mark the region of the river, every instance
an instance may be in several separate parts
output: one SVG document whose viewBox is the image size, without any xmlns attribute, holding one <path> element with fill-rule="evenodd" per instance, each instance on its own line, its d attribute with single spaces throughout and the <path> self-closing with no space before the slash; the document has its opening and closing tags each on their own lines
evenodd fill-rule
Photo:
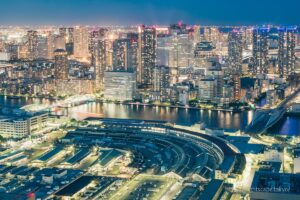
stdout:
<svg viewBox="0 0 300 200">
<path fill-rule="evenodd" d="M 234 112 L 222 111 L 201 110 L 195 109 L 174 108 L 162 107 L 155 107 L 132 105 L 127 105 L 108 103 L 100 103 L 92 102 L 71 108 L 68 108 L 68 114 L 75 117 L 81 113 L 95 113 L 103 115 L 103 117 L 112 118 L 125 118 L 134 119 L 157 120 L 163 120 L 168 121 L 182 125 L 192 125 L 196 123 L 201 123 L 208 128 L 216 128 L 230 130 L 244 129 L 251 121 L 253 116 L 253 111 L 246 111 L 235 113 Z M 270 134 L 300 135 L 300 117 L 290 116 L 286 116 L 273 127 L 269 131 Z M 0 107 L 11 107 L 15 108 L 34 103 L 45 103 L 50 104 L 55 101 L 44 99 L 22 98 L 16 99 L 9 99 L 0 95 Z"/>
</svg>

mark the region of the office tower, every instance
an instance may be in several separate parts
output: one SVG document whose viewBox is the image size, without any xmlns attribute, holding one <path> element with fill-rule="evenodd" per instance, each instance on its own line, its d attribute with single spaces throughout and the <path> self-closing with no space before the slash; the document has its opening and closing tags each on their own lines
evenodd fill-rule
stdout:
<svg viewBox="0 0 300 200">
<path fill-rule="evenodd" d="M 278 71 L 280 78 L 285 77 L 291 75 L 295 72 L 295 34 L 297 30 L 297 28 L 293 27 L 282 27 L 278 29 L 278 37 L 279 35 L 278 44 Z"/>
<path fill-rule="evenodd" d="M 168 45 L 170 50 L 169 57 L 169 66 L 171 70 L 171 80 L 172 84 L 176 84 L 178 81 L 179 72 L 179 68 L 183 68 L 191 66 L 193 63 L 194 58 L 193 57 L 193 50 L 194 46 L 193 45 L 193 41 L 190 37 L 188 33 L 174 33 L 171 37 L 169 43 L 166 45 Z"/>
<path fill-rule="evenodd" d="M 38 36 L 37 31 L 35 31 L 31 30 L 27 32 L 27 42 L 28 54 L 28 58 L 29 60 L 33 60 L 37 59 L 37 52 L 38 40 Z"/>
<path fill-rule="evenodd" d="M 113 42 L 113 70 L 116 71 L 134 71 L 136 67 L 137 60 L 136 53 L 136 46 L 132 46 L 132 44 L 133 44 L 131 39 L 118 39 Z"/>
<path fill-rule="evenodd" d="M 160 94 L 161 99 L 164 98 L 166 98 L 168 94 L 168 90 L 170 87 L 170 68 L 166 66 L 157 66 L 154 68 L 153 77 L 153 91 L 161 93 Z"/>
<path fill-rule="evenodd" d="M 295 58 L 296 60 L 295 53 L 295 33 L 297 32 L 297 28 L 295 27 L 289 27 L 291 28 L 287 28 L 286 47 L 287 51 L 286 60 L 286 73 L 287 75 L 291 75 L 295 73 Z"/>
<path fill-rule="evenodd" d="M 60 35 L 55 35 L 54 38 L 54 50 L 59 49 L 64 49 L 66 48 L 65 37 Z"/>
<path fill-rule="evenodd" d="M 65 44 L 67 41 L 67 28 L 63 27 L 61 28 L 59 28 L 59 36 L 63 38 Z"/>
<path fill-rule="evenodd" d="M 180 33 L 173 36 L 173 58 L 175 59 L 176 65 L 175 67 L 187 67 L 191 65 L 192 64 L 193 52 L 193 41 L 190 39 L 188 34 L 186 33 Z"/>
<path fill-rule="evenodd" d="M 243 31 L 243 40 L 244 48 L 246 49 L 250 49 L 250 48 L 253 44 L 253 29 L 251 28 L 245 28 Z"/>
<path fill-rule="evenodd" d="M 66 51 L 62 49 L 58 49 L 54 51 L 55 61 L 54 65 L 55 69 L 55 78 L 58 79 L 63 80 L 67 80 L 68 78 L 69 73 L 69 69 L 68 56 Z"/>
<path fill-rule="evenodd" d="M 73 55 L 74 53 L 74 28 L 71 27 L 67 29 L 66 40 L 66 48 L 65 46 L 67 53 L 68 51 L 68 55 Z"/>
<path fill-rule="evenodd" d="M 87 61 L 89 57 L 89 44 L 88 40 L 89 38 L 88 29 L 85 27 L 76 26 L 74 30 L 74 57 L 80 60 Z"/>
<path fill-rule="evenodd" d="M 134 98 L 136 91 L 136 74 L 132 72 L 117 72 L 112 71 L 108 72 L 104 72 L 104 97 L 105 99 L 116 100 L 122 101 L 131 100 Z"/>
<path fill-rule="evenodd" d="M 138 62 L 139 66 L 137 72 L 138 73 L 137 77 L 138 83 L 143 85 L 146 87 L 150 87 L 152 83 L 152 79 L 153 69 L 155 65 L 156 55 L 156 29 L 153 27 L 147 27 L 143 25 L 138 27 L 139 37 L 139 57 Z"/>
<path fill-rule="evenodd" d="M 130 44 L 130 40 L 126 39 L 118 39 L 113 42 L 113 70 L 116 71 L 127 71 L 129 66 L 128 65 Z"/>
<path fill-rule="evenodd" d="M 16 60 L 18 57 L 18 45 L 13 43 L 9 43 L 7 46 L 7 51 L 10 55 L 10 59 L 12 60 Z"/>
<path fill-rule="evenodd" d="M 22 44 L 24 43 L 18 45 L 17 55 L 17 59 L 28 59 L 28 45 L 26 44 Z"/>
<path fill-rule="evenodd" d="M 214 91 L 215 97 L 221 98 L 223 95 L 224 76 L 224 73 L 222 69 L 220 68 L 215 67 L 213 68 L 209 68 L 206 73 L 206 77 L 209 78 L 211 78 L 215 80 L 215 85 L 216 83 L 214 90 L 215 88 L 215 93 Z"/>
<path fill-rule="evenodd" d="M 103 39 L 99 38 L 99 39 L 93 41 L 91 52 L 91 63 L 94 68 L 96 85 L 96 90 L 103 90 L 103 84 L 104 72 L 106 69 L 106 47 L 105 42 Z"/>
<path fill-rule="evenodd" d="M 136 33 L 127 33 L 127 37 L 130 41 L 129 62 L 128 67 L 129 65 L 129 70 L 135 71 L 136 73 L 138 66 L 138 41 L 139 35 Z"/>
<path fill-rule="evenodd" d="M 203 32 L 203 40 L 209 42 L 211 42 L 211 31 L 209 27 L 204 27 Z"/>
<path fill-rule="evenodd" d="M 69 43 L 73 43 L 74 41 L 74 28 L 73 27 L 69 27 L 67 30 L 67 34 L 66 39 L 67 37 L 66 42 Z"/>
<path fill-rule="evenodd" d="M 278 29 L 278 60 L 278 73 L 281 78 L 284 76 L 285 60 L 285 31 L 286 29 L 282 27 Z"/>
<path fill-rule="evenodd" d="M 268 63 L 269 65 L 268 58 L 268 38 L 269 28 L 265 27 L 262 27 L 258 28 L 254 28 L 253 31 L 253 52 L 252 50 L 254 62 L 253 65 L 254 65 L 251 71 L 253 75 L 263 74 L 264 75 L 268 73 Z"/>
<path fill-rule="evenodd" d="M 55 51 L 54 44 L 54 36 L 52 32 L 50 30 L 47 34 L 47 47 L 48 55 L 48 59 L 53 59 L 54 57 L 54 49 Z"/>
<path fill-rule="evenodd" d="M 220 33 L 218 27 L 211 27 L 210 30 L 210 38 L 212 43 L 217 46 L 217 44 L 220 40 Z"/>
<path fill-rule="evenodd" d="M 37 58 L 41 58 L 46 59 L 48 58 L 48 44 L 47 37 L 43 36 L 38 36 L 37 52 Z"/>
<path fill-rule="evenodd" d="M 105 39 L 106 56 L 107 71 L 108 70 L 110 70 L 110 72 L 113 68 L 113 42 L 114 40 L 107 38 L 109 39 Z"/>
<path fill-rule="evenodd" d="M 198 91 L 198 97 L 200 101 L 214 101 L 215 97 L 215 92 L 216 80 L 212 78 L 204 78 L 199 80 Z"/>
<path fill-rule="evenodd" d="M 194 52 L 194 66 L 197 67 L 203 68 L 207 68 L 211 65 L 207 63 L 211 61 L 212 60 L 217 60 L 218 56 L 217 56 L 215 51 L 215 47 L 212 42 L 203 41 L 201 42 L 196 44 Z"/>
<path fill-rule="evenodd" d="M 171 64 L 169 59 L 170 57 L 171 49 L 173 48 L 171 45 L 172 35 L 168 34 L 159 34 L 158 36 L 157 34 L 157 38 L 156 61 L 156 65 L 162 66 L 160 65 L 168 66 L 172 66 L 169 64 Z"/>
<path fill-rule="evenodd" d="M 92 53 L 93 45 L 94 42 L 99 41 L 97 40 L 103 37 L 100 37 L 100 31 L 98 30 L 92 30 L 89 34 L 89 52 Z"/>
<path fill-rule="evenodd" d="M 200 27 L 201 26 L 197 25 L 195 26 L 194 27 L 194 33 L 193 31 L 194 39 L 194 43 L 196 44 L 201 41 L 200 28 Z"/>
<path fill-rule="evenodd" d="M 233 30 L 233 31 L 229 33 L 228 40 L 228 63 L 231 70 L 236 73 L 241 73 L 242 71 L 242 56 L 243 46 L 242 33 L 237 30 Z"/>
<path fill-rule="evenodd" d="M 95 66 L 96 56 L 94 55 L 98 52 L 95 51 L 97 49 L 97 45 L 99 40 L 103 38 L 101 38 L 99 32 L 98 30 L 94 30 L 89 33 L 89 42 L 88 46 L 89 50 L 89 54 L 91 55 L 91 59 L 90 62 L 92 66 Z M 95 48 L 96 46 L 96 49 Z"/>
</svg>

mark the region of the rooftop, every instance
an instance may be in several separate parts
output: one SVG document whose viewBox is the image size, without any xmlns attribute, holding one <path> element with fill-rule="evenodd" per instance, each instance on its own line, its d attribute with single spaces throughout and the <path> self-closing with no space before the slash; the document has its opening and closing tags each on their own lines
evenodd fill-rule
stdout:
<svg viewBox="0 0 300 200">
<path fill-rule="evenodd" d="M 55 195 L 58 196 L 72 196 L 78 192 L 91 183 L 94 179 L 94 177 L 92 176 L 81 176 L 81 177 L 77 179 L 65 187 L 58 191 Z"/>
<path fill-rule="evenodd" d="M 257 171 L 255 174 L 253 179 L 251 188 L 274 189 L 280 188 L 281 190 L 280 191 L 274 190 L 268 190 L 269 192 L 276 193 L 278 192 L 283 193 L 295 193 L 300 194 L 300 174 L 277 173 L 271 172 L 267 172 Z"/>
<path fill-rule="evenodd" d="M 214 179 L 210 181 L 209 184 L 208 184 L 203 192 L 200 197 L 201 200 L 203 199 L 208 200 L 214 199 L 215 196 L 222 187 L 224 182 L 225 181 Z"/>
<path fill-rule="evenodd" d="M 235 163 L 235 156 L 226 156 L 224 159 L 223 163 L 219 166 L 219 170 L 220 170 L 227 173 L 228 172 L 231 170 Z"/>
</svg>

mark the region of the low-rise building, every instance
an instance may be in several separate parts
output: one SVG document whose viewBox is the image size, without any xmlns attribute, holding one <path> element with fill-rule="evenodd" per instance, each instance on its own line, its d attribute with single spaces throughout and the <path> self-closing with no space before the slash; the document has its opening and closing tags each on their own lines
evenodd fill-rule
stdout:
<svg viewBox="0 0 300 200">
<path fill-rule="evenodd" d="M 268 200 L 284 200 L 282 199 L 296 200 L 300 199 L 300 174 L 277 173 L 271 172 L 265 172 L 259 171 L 255 173 L 252 183 L 250 193 L 250 199 L 253 200 L 257 200 L 261 199 Z"/>
<path fill-rule="evenodd" d="M 30 116 L 26 115 L 22 116 L 0 116 L 0 134 L 4 137 L 10 137 L 17 138 L 24 137 L 31 134 L 32 133 L 36 130 L 38 130 L 44 127 L 46 122 L 48 118 L 48 113 L 39 113 L 41 114 L 37 114 Z"/>
<path fill-rule="evenodd" d="M 207 200 L 215 200 L 219 199 L 219 195 L 220 197 L 222 190 L 223 192 L 224 185 L 224 181 L 215 179 L 214 179 L 209 182 L 209 183 L 206 187 L 202 194 L 200 195 L 200 199 Z"/>
<path fill-rule="evenodd" d="M 214 101 L 215 95 L 216 86 L 216 82 L 215 79 L 209 78 L 204 78 L 206 79 L 201 79 L 199 82 L 199 91 L 198 96 L 199 100 L 204 101 Z"/>
</svg>

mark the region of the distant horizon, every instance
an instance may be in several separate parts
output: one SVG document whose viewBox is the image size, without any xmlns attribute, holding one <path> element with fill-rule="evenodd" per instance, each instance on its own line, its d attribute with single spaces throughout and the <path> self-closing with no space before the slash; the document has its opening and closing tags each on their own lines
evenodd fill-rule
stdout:
<svg viewBox="0 0 300 200">
<path fill-rule="evenodd" d="M 115 27 L 128 28 L 132 28 L 137 27 L 141 25 L 157 27 L 169 27 L 170 25 L 177 24 L 177 22 L 172 22 L 174 23 L 164 24 L 149 24 L 145 23 L 135 24 L 122 25 L 122 24 L 117 25 L 111 24 L 112 25 L 98 24 L 91 24 L 85 23 L 87 24 L 82 23 L 74 24 L 28 24 L 16 25 L 18 24 L 12 25 L 1 25 L 0 23 L 0 28 L 12 27 L 29 28 L 33 27 L 37 28 L 50 27 L 74 27 L 78 26 L 91 27 Z M 263 24 L 243 25 L 226 25 L 206 24 L 192 24 L 182 22 L 188 26 L 212 27 L 230 28 L 239 27 L 261 27 L 270 26 L 270 28 L 283 27 L 294 27 L 300 30 L 300 26 L 298 25 L 293 24 L 289 25 L 271 24 Z"/>
<path fill-rule="evenodd" d="M 10 0 L 1 3 L 0 12 L 0 25 L 9 26 L 20 26 L 24 25 L 33 26 L 44 26 L 75 25 L 80 24 L 84 25 L 107 26 L 111 25 L 116 26 L 123 25 L 128 26 L 137 24 L 166 25 L 182 20 L 185 24 L 196 24 L 208 26 L 253 26 L 266 24 L 283 25 L 295 25 L 300 26 L 300 19 L 298 15 L 298 11 L 300 4 L 300 0 L 212 0 L 208 1 L 200 0 L 187 0 L 183 1 L 175 0 L 166 0 L 162 1 L 156 0 L 145 0 L 141 1 L 137 0 L 65 0 Z"/>
</svg>

